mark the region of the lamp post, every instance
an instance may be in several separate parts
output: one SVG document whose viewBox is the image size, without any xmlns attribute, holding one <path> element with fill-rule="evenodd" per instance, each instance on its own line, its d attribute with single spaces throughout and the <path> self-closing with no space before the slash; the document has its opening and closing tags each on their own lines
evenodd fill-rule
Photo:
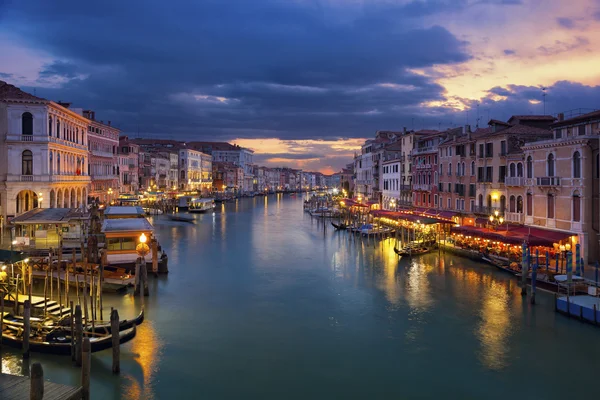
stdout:
<svg viewBox="0 0 600 400">
<path fill-rule="evenodd" d="M 489 219 L 492 226 L 496 227 L 504 223 L 504 218 L 501 216 L 499 216 L 499 212 L 500 211 L 496 210 L 494 211 L 494 215 L 490 215 Z"/>
<path fill-rule="evenodd" d="M 112 202 L 112 196 L 113 192 L 112 188 L 108 188 L 108 204 L 110 205 Z"/>
<path fill-rule="evenodd" d="M 142 233 L 139 238 L 139 243 L 136 247 L 137 254 L 141 257 L 141 261 L 139 264 L 139 268 L 137 268 L 138 263 L 136 262 L 135 290 L 133 294 L 140 294 L 140 288 L 143 287 L 143 292 L 145 296 L 148 295 L 147 280 L 147 276 L 145 256 L 149 253 L 150 249 L 146 243 L 147 239 L 146 235 Z"/>
<path fill-rule="evenodd" d="M 43 197 L 43 193 L 41 192 L 39 193 L 38 194 L 38 198 L 39 208 L 43 208 L 42 205 Z"/>
</svg>

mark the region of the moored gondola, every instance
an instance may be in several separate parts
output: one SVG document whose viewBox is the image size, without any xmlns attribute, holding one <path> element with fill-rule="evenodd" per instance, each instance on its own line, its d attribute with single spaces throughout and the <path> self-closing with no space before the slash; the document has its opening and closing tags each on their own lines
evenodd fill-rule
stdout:
<svg viewBox="0 0 600 400">
<path fill-rule="evenodd" d="M 348 225 L 343 223 L 335 224 L 337 223 L 331 222 L 332 226 L 337 230 L 346 230 L 348 227 Z"/>
</svg>

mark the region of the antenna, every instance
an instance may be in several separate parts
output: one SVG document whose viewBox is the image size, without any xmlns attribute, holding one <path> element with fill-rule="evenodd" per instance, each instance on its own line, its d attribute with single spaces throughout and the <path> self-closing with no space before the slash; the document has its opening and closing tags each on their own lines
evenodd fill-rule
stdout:
<svg viewBox="0 0 600 400">
<path fill-rule="evenodd" d="M 546 103 L 547 89 L 546 87 L 542 87 L 543 104 L 543 115 L 546 115 Z"/>
<path fill-rule="evenodd" d="M 480 127 L 479 126 L 479 119 L 480 121 L 479 114 L 479 108 L 480 104 L 481 103 L 477 102 L 477 106 L 476 110 L 477 114 L 476 123 L 476 128 Z"/>
</svg>

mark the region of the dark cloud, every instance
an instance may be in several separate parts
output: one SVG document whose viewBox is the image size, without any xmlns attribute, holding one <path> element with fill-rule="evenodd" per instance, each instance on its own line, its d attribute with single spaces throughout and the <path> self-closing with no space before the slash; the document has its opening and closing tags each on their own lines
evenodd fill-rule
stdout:
<svg viewBox="0 0 600 400">
<path fill-rule="evenodd" d="M 14 75 L 10 73 L 4 73 L 0 72 L 0 78 L 7 79 L 15 78 L 14 77 Z"/>
<path fill-rule="evenodd" d="M 541 46 L 537 48 L 538 52 L 546 56 L 559 54 L 571 51 L 588 45 L 589 41 L 587 38 L 578 36 L 579 37 L 575 37 L 573 42 L 567 42 L 556 40 L 553 45 L 549 46 Z"/>
<path fill-rule="evenodd" d="M 575 26 L 575 21 L 569 18 L 564 17 L 560 17 L 556 19 L 557 23 L 562 27 L 568 29 L 573 29 Z"/>
<path fill-rule="evenodd" d="M 44 65 L 43 68 L 39 73 L 40 78 L 63 78 L 72 79 L 78 77 L 80 73 L 78 66 L 72 63 L 59 60 L 52 63 Z"/>
<path fill-rule="evenodd" d="M 516 53 L 516 51 L 511 49 L 506 49 L 503 51 L 505 55 L 515 55 Z"/>
</svg>

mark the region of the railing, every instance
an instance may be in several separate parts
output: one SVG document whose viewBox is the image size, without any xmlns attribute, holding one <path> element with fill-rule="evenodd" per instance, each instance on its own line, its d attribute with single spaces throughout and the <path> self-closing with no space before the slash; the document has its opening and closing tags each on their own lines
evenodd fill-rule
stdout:
<svg viewBox="0 0 600 400">
<path fill-rule="evenodd" d="M 400 190 L 403 191 L 411 191 L 412 189 L 412 185 L 409 185 L 404 184 L 400 185 Z"/>
<path fill-rule="evenodd" d="M 20 177 L 20 181 L 23 182 L 33 182 L 34 180 L 34 176 L 32 175 L 21 175 Z"/>
<path fill-rule="evenodd" d="M 426 152 L 436 151 L 436 146 L 430 146 L 426 147 L 416 148 L 412 150 L 413 154 L 428 153 Z"/>
<path fill-rule="evenodd" d="M 90 176 L 82 175 L 54 175 L 50 176 L 50 181 L 55 182 L 59 182 L 74 181 L 81 182 L 90 181 Z"/>
<path fill-rule="evenodd" d="M 431 186 L 430 184 L 413 184 L 413 188 L 414 190 L 429 191 Z"/>
<path fill-rule="evenodd" d="M 507 177 L 506 176 L 505 181 L 506 186 L 524 186 L 524 178 L 522 177 Z"/>
<path fill-rule="evenodd" d="M 118 179 L 118 175 L 112 175 L 96 174 L 92 174 L 91 176 L 91 180 L 105 180 Z"/>
<path fill-rule="evenodd" d="M 103 151 L 97 150 L 92 150 L 91 153 L 92 156 L 102 157 L 111 158 L 117 155 L 110 152 Z"/>
<path fill-rule="evenodd" d="M 524 223 L 524 213 L 508 212 L 506 212 L 504 217 L 507 222 L 518 223 Z"/>
<path fill-rule="evenodd" d="M 75 148 L 82 150 L 88 150 L 87 146 L 80 144 L 68 141 L 58 138 L 50 136 L 47 137 L 50 142 Z"/>
<path fill-rule="evenodd" d="M 556 177 L 552 176 L 553 177 L 537 177 L 536 180 L 537 186 L 560 186 L 560 177 Z"/>
<path fill-rule="evenodd" d="M 483 214 L 490 215 L 494 212 L 494 208 L 493 207 L 481 206 L 475 205 L 473 208 L 473 212 L 479 214 Z"/>
</svg>

